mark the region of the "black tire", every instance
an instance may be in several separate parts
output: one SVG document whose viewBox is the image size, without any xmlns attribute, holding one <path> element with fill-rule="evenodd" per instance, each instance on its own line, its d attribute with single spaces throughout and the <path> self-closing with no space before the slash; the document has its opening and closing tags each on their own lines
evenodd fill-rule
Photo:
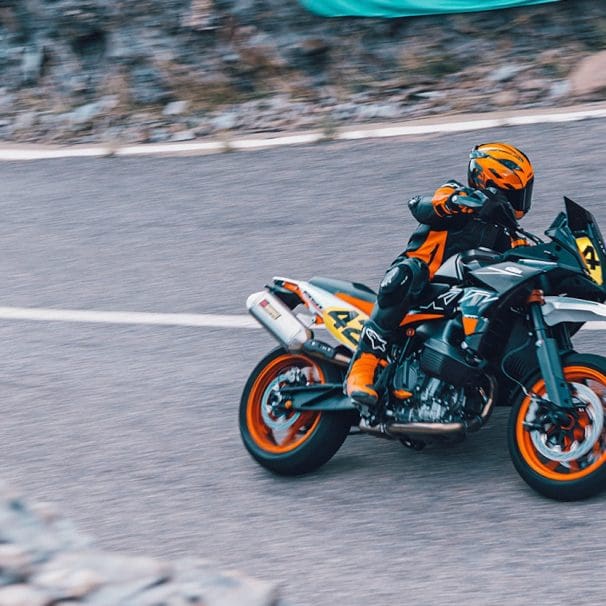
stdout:
<svg viewBox="0 0 606 606">
<path fill-rule="evenodd" d="M 523 424 L 530 410 L 529 399 L 522 394 L 513 405 L 508 424 L 508 445 L 512 461 L 516 469 L 525 482 L 535 490 L 546 497 L 561 501 L 572 501 L 588 498 L 601 492 L 606 485 L 606 432 L 604 428 L 596 438 L 583 441 L 593 446 L 590 452 L 563 464 L 544 455 L 549 448 L 538 449 L 531 434 L 544 435 L 524 429 Z M 602 403 L 602 409 L 606 408 L 606 358 L 597 355 L 575 353 L 567 357 L 564 363 L 565 376 L 569 381 L 587 385 Z M 582 433 L 592 426 L 591 422 L 577 426 L 578 420 L 570 423 L 572 431 Z M 536 376 L 533 380 L 528 382 L 526 386 L 529 391 L 534 389 L 542 377 Z M 579 443 L 582 438 L 577 435 L 564 444 Z M 604 384 L 604 390 L 595 391 L 599 383 Z"/>
<path fill-rule="evenodd" d="M 295 437 L 291 444 L 281 445 L 270 443 L 273 436 L 267 437 L 262 435 L 263 430 L 272 432 L 262 418 L 260 398 L 267 388 L 266 383 L 274 376 L 280 375 L 282 366 L 314 367 L 324 376 L 320 382 L 342 382 L 342 373 L 337 367 L 302 354 L 292 354 L 281 348 L 276 348 L 263 358 L 252 372 L 244 388 L 239 408 L 239 426 L 243 443 L 254 460 L 267 469 L 277 474 L 286 476 L 299 475 L 313 471 L 331 459 L 346 439 L 351 426 L 351 416 L 346 413 L 307 413 L 310 427 L 305 433 L 305 424 L 299 443 Z M 299 414 L 299 421 L 303 420 Z"/>
</svg>

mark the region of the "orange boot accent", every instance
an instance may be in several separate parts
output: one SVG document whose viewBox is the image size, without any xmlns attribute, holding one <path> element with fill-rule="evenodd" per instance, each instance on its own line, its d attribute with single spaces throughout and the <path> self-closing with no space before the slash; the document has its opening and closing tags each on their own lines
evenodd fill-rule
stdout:
<svg viewBox="0 0 606 606">
<path fill-rule="evenodd" d="M 375 406 L 378 401 L 378 395 L 373 386 L 375 377 L 375 373 L 382 359 L 370 353 L 361 353 L 353 362 L 348 374 L 346 384 L 346 393 L 354 401 L 367 406 Z"/>
</svg>

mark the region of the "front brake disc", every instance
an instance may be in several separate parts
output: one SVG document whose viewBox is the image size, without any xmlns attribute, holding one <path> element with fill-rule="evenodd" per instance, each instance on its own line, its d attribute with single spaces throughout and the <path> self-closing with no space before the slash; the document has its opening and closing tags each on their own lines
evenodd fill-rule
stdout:
<svg viewBox="0 0 606 606">
<path fill-rule="evenodd" d="M 535 429 L 530 432 L 532 442 L 538 453 L 551 460 L 563 463 L 577 460 L 589 453 L 600 436 L 604 427 L 604 413 L 602 401 L 588 386 L 580 383 L 571 383 L 577 398 L 584 403 L 586 412 L 591 422 L 584 427 L 584 438 L 580 441 L 574 440 L 568 449 L 564 450 L 560 444 L 549 444 L 549 437 L 545 431 Z M 529 408 L 528 415 L 535 420 L 538 415 L 539 403 L 534 400 Z"/>
</svg>

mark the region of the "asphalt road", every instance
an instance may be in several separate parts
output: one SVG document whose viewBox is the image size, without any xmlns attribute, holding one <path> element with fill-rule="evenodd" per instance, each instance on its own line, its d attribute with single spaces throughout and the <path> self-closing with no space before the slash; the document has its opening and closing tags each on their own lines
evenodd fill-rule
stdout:
<svg viewBox="0 0 606 606">
<path fill-rule="evenodd" d="M 461 445 L 412 452 L 397 444 L 366 437 L 351 437 L 331 462 L 314 474 L 298 479 L 275 478 L 254 464 L 241 446 L 237 426 L 237 403 L 248 372 L 273 343 L 262 331 L 1 321 L 3 414 L 0 426 L 0 475 L 37 499 L 52 500 L 105 548 L 170 557 L 192 555 L 210 558 L 253 575 L 283 583 L 285 600 L 293 606 L 423 604 L 540 604 L 573 600 L 577 605 L 602 602 L 606 585 L 602 574 L 605 495 L 584 503 L 564 504 L 547 501 L 525 487 L 510 463 L 505 444 L 506 409 L 498 409 L 487 428 Z M 195 158 L 79 160 L 0 164 L 0 244 L 1 306 L 173 312 L 244 313 L 244 298 L 275 275 L 324 275 L 365 282 L 374 287 L 414 227 L 404 204 L 411 194 L 429 192 L 448 177 L 464 178 L 467 150 L 476 142 L 504 137 L 522 147 L 534 159 L 537 175 L 535 207 L 525 224 L 532 230 L 543 230 L 560 208 L 564 192 L 590 208 L 605 226 L 603 148 L 606 120 L 424 138 L 346 143 Z M 585 332 L 577 341 L 580 350 L 603 351 L 606 333 Z"/>
</svg>

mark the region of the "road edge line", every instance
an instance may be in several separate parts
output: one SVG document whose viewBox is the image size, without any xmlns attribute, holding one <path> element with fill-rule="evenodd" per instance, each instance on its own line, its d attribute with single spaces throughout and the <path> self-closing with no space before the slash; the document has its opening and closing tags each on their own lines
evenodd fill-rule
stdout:
<svg viewBox="0 0 606 606">
<path fill-rule="evenodd" d="M 0 320 L 12 320 L 85 323 L 117 324 L 196 327 L 208 328 L 259 329 L 263 327 L 249 315 L 239 314 L 166 313 L 150 312 L 115 311 L 66 309 L 46 308 L 0 307 Z M 586 330 L 606 330 L 606 321 L 602 322 L 589 322 L 582 328 Z"/>
<path fill-rule="evenodd" d="M 331 134 L 316 130 L 286 134 L 270 137 L 252 135 L 229 138 L 226 132 L 224 138 L 187 142 L 176 142 L 123 145 L 118 144 L 76 145 L 62 147 L 10 144 L 0 145 L 0 161 L 23 161 L 68 158 L 107 157 L 203 155 L 222 153 L 229 151 L 254 151 L 284 146 L 307 145 L 329 140 L 340 141 L 417 136 L 481 130 L 493 128 L 538 124 L 563 123 L 606 118 L 606 104 L 598 103 L 546 110 L 519 110 L 511 112 L 495 112 L 483 114 L 457 114 L 444 117 L 423 118 L 392 124 L 338 127 Z"/>
</svg>

